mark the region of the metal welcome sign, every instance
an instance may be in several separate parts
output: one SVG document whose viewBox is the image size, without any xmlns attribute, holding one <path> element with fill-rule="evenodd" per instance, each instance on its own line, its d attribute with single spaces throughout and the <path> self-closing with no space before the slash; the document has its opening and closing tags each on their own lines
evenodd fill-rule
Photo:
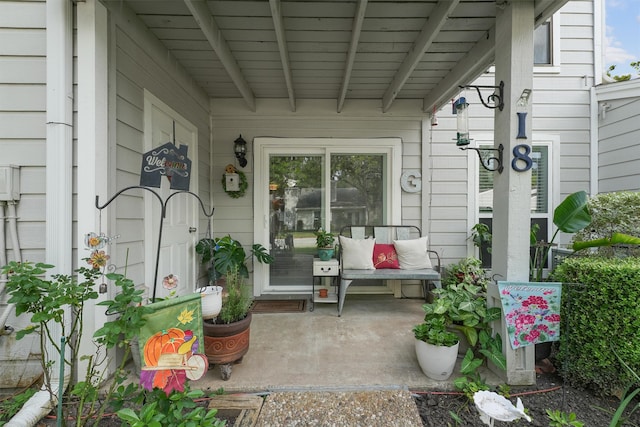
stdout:
<svg viewBox="0 0 640 427">
<path fill-rule="evenodd" d="M 171 142 L 168 142 L 143 154 L 142 164 L 140 178 L 140 185 L 148 187 L 160 187 L 162 176 L 166 176 L 169 180 L 171 189 L 189 191 L 191 172 L 191 161 L 187 156 L 188 146 L 181 144 L 179 148 Z"/>
</svg>

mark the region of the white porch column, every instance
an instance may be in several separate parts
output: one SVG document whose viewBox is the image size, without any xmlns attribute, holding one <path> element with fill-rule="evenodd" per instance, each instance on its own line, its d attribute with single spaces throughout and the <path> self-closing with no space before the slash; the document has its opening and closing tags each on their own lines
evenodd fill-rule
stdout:
<svg viewBox="0 0 640 427">
<path fill-rule="evenodd" d="M 99 212 L 95 207 L 95 199 L 98 194 L 102 204 L 111 196 L 108 192 L 109 182 L 116 180 L 108 173 L 111 169 L 108 145 L 109 136 L 108 115 L 108 17 L 106 9 L 103 4 L 96 0 L 86 0 L 77 4 L 78 100 L 77 151 L 78 162 L 77 167 L 77 262 L 79 266 L 87 266 L 85 259 L 90 255 L 85 246 L 84 237 L 87 233 L 103 231 L 109 236 L 109 230 L 107 225 L 108 209 L 103 210 L 101 225 Z M 79 355 L 95 354 L 95 346 L 92 341 L 93 332 L 106 322 L 105 309 L 101 306 L 95 306 L 96 300 L 91 300 L 85 306 L 83 339 L 80 345 Z M 86 361 L 78 361 L 78 377 L 83 381 L 86 370 Z M 111 262 L 115 261 L 111 246 L 103 249 L 112 256 Z M 109 369 L 113 372 L 114 358 L 111 356 Z M 98 301 L 104 300 L 108 294 L 101 294 Z"/>
<path fill-rule="evenodd" d="M 503 80 L 505 84 L 504 90 L 505 102 L 503 111 L 495 111 L 495 145 L 504 144 L 504 170 L 502 174 L 496 173 L 494 184 L 492 268 L 499 280 L 520 281 L 528 281 L 529 262 L 530 224 L 531 171 L 521 172 L 512 169 L 513 148 L 520 144 L 531 145 L 531 98 L 529 102 L 526 130 L 529 139 L 516 139 L 518 132 L 518 121 L 516 111 L 516 103 L 524 89 L 532 89 L 533 81 L 533 56 L 534 0 L 524 0 L 515 2 L 503 2 L 504 6 L 498 9 L 496 28 L 496 85 Z M 495 330 L 501 334 L 507 362 L 506 380 L 508 384 L 516 385 L 535 384 L 535 358 L 533 345 L 513 351 L 508 341 L 504 320 Z M 493 306 L 501 306 L 497 285 L 490 285 L 488 305 Z M 521 160 L 517 166 L 521 168 L 525 165 Z M 497 374 L 504 374 L 497 370 Z"/>
</svg>

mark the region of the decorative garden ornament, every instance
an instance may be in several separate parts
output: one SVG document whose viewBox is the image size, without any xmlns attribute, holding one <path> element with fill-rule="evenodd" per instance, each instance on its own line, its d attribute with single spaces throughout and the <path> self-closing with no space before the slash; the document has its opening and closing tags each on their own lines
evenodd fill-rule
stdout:
<svg viewBox="0 0 640 427">
<path fill-rule="evenodd" d="M 494 420 L 503 421 L 508 422 L 524 418 L 529 422 L 533 420 L 524 411 L 524 407 L 519 397 L 515 406 L 503 396 L 493 392 L 484 390 L 474 393 L 474 402 L 480 414 L 480 418 L 483 423 L 490 426 L 494 426 Z"/>
</svg>

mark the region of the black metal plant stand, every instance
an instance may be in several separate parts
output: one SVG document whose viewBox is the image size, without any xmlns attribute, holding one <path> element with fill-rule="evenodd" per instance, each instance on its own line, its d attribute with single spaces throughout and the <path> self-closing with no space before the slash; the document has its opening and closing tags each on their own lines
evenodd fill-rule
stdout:
<svg viewBox="0 0 640 427">
<path fill-rule="evenodd" d="M 210 214 L 206 210 L 204 204 L 198 195 L 190 191 L 184 190 L 173 192 L 163 201 L 161 196 L 157 192 L 150 188 L 142 186 L 130 186 L 119 191 L 113 196 L 103 205 L 99 205 L 99 196 L 96 196 L 95 205 L 98 210 L 101 210 L 105 208 L 121 194 L 129 190 L 136 189 L 140 189 L 148 191 L 152 193 L 160 203 L 161 207 L 161 215 L 159 223 L 155 268 L 152 301 L 155 301 L 160 252 L 164 221 L 166 214 L 166 210 L 167 204 L 171 198 L 178 194 L 189 194 L 195 197 L 199 202 L 204 215 L 209 218 L 213 216 L 214 208 L 212 207 Z"/>
</svg>

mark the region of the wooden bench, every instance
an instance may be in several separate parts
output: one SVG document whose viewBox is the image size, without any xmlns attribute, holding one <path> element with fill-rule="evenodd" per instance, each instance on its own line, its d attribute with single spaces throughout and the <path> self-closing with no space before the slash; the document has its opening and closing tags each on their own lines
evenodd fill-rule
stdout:
<svg viewBox="0 0 640 427">
<path fill-rule="evenodd" d="M 425 256 L 434 258 L 435 262 L 432 262 L 432 268 L 412 269 L 345 269 L 344 252 L 341 246 L 339 251 L 340 267 L 340 282 L 338 304 L 338 315 L 341 316 L 347 290 L 351 283 L 355 280 L 418 280 L 422 282 L 425 298 L 429 289 L 429 283 L 441 288 L 441 262 L 438 252 L 431 250 L 426 250 Z M 410 240 L 422 237 L 420 227 L 405 225 L 378 225 L 374 226 L 350 225 L 342 228 L 339 235 L 353 239 L 375 238 L 375 243 L 393 244 L 395 240 Z"/>
</svg>

